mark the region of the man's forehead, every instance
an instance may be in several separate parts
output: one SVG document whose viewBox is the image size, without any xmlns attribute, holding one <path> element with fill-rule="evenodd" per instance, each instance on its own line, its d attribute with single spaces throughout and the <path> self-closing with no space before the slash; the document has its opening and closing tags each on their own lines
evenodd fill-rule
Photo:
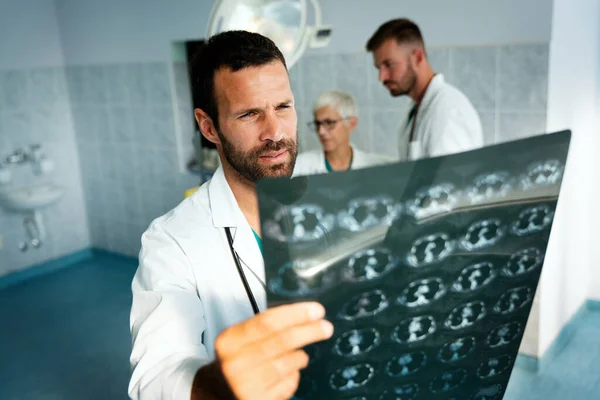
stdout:
<svg viewBox="0 0 600 400">
<path fill-rule="evenodd" d="M 221 67 L 216 71 L 214 79 L 215 87 L 216 91 L 228 92 L 233 91 L 258 89 L 289 84 L 289 78 L 286 70 L 282 63 L 278 63 L 271 63 L 259 66 L 252 66 L 234 71 L 229 67 Z"/>
<path fill-rule="evenodd" d="M 223 111 L 235 113 L 247 109 L 259 109 L 270 103 L 281 103 L 293 100 L 287 71 L 282 63 L 278 62 L 254 67 L 248 67 L 234 72 L 229 68 L 223 68 L 218 70 L 215 75 L 215 94 L 220 108 L 224 107 Z"/>
</svg>

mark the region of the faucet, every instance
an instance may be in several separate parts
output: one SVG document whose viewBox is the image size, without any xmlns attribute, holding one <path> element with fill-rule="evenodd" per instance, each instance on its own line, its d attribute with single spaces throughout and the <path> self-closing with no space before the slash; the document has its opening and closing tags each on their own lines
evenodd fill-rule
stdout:
<svg viewBox="0 0 600 400">
<path fill-rule="evenodd" d="M 20 164 L 31 161 L 34 161 L 39 158 L 40 150 L 41 146 L 38 144 L 34 144 L 29 146 L 29 151 L 22 149 L 18 149 L 11 154 L 6 157 L 6 164 Z"/>
<path fill-rule="evenodd" d="M 8 156 L 6 158 L 6 163 L 9 164 L 20 164 L 26 162 L 28 158 L 27 153 L 21 149 L 18 149 Z"/>
</svg>

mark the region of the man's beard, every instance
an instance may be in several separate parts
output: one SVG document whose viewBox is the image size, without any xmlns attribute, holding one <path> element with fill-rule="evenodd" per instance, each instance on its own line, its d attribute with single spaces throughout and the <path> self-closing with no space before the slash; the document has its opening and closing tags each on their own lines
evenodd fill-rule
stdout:
<svg viewBox="0 0 600 400">
<path fill-rule="evenodd" d="M 414 70 L 411 65 L 405 76 L 395 87 L 389 88 L 390 93 L 393 97 L 397 97 L 407 95 L 411 92 L 414 87 L 416 83 L 417 78 L 416 74 Z M 385 81 L 384 84 L 385 84 L 390 81 Z"/>
<path fill-rule="evenodd" d="M 222 132 L 218 128 L 217 132 L 223 148 L 224 157 L 228 162 L 239 174 L 250 182 L 255 183 L 262 178 L 271 177 L 292 177 L 297 155 L 297 143 L 288 139 L 284 139 L 278 142 L 274 142 L 268 141 L 263 145 L 247 152 L 242 151 L 231 142 L 226 139 Z M 261 166 L 259 160 L 260 156 L 267 152 L 281 151 L 287 150 L 290 155 L 290 162 L 268 166 Z"/>
</svg>

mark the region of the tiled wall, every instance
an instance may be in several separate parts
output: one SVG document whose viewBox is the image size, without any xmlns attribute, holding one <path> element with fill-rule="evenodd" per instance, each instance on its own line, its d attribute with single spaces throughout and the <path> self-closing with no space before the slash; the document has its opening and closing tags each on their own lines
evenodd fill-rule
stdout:
<svg viewBox="0 0 600 400">
<path fill-rule="evenodd" d="M 183 197 L 183 191 L 199 183 L 199 176 L 179 172 L 177 126 L 182 137 L 180 146 L 192 146 L 188 142 L 194 129 L 184 64 L 153 63 L 70 66 L 63 71 L 59 69 L 15 73 L 20 77 L 25 76 L 29 86 L 54 93 L 55 101 L 44 100 L 44 96 L 32 96 L 39 104 L 34 114 L 23 104 L 36 104 L 20 98 L 18 84 L 2 85 L 6 101 L 19 103 L 2 111 L 3 132 L 12 132 L 8 137 L 3 133 L 0 137 L 0 148 L 5 149 L 29 142 L 28 135 L 35 133 L 54 155 L 60 153 L 59 178 L 70 185 L 69 195 L 53 209 L 48 210 L 51 228 L 61 233 L 53 239 L 58 243 L 46 249 L 45 257 L 87 245 L 88 236 L 84 209 L 77 201 L 80 191 L 77 150 L 79 154 L 91 244 L 95 247 L 134 256 L 138 254 L 141 235 L 151 221 L 176 205 Z M 546 124 L 546 101 L 548 58 L 548 44 L 528 44 L 501 46 L 431 49 L 429 55 L 435 70 L 466 93 L 480 113 L 487 141 L 491 143 L 543 132 Z M 311 103 L 322 90 L 336 88 L 348 91 L 357 98 L 359 106 L 359 124 L 352 140 L 365 150 L 394 155 L 397 150 L 397 127 L 406 111 L 406 99 L 391 97 L 379 82 L 369 53 L 306 55 L 290 72 L 298 110 L 301 150 L 319 147 L 315 134 L 305 126 L 311 117 Z M 41 259 L 41 252 L 33 261 L 30 255 L 12 254 L 8 263 L 13 269 Z M 17 220 L 2 215 L 2 224 L 9 220 L 10 234 L 5 234 L 5 245 L 11 246 L 17 237 L 13 232 L 20 230 Z M 15 77 L 7 73 L 5 81 L 20 82 Z M 77 148 L 74 144 L 72 126 L 74 126 Z M 51 79 L 36 76 L 50 73 Z M 38 128 L 31 130 L 28 124 L 37 124 Z"/>
<path fill-rule="evenodd" d="M 47 238 L 39 249 L 29 247 L 29 251 L 21 252 L 18 247 L 19 242 L 27 239 L 23 224 L 23 216 L 0 210 L 0 235 L 3 239 L 0 251 L 0 275 L 4 275 L 32 265 L 89 247 L 90 243 L 82 188 L 78 154 L 66 87 L 64 70 L 60 68 L 41 68 L 39 69 L 0 71 L 0 160 L 4 161 L 8 154 L 19 148 L 33 144 L 40 144 L 44 152 L 55 164 L 55 170 L 47 174 L 39 176 L 34 174 L 31 164 L 9 166 L 13 176 L 10 186 L 21 186 L 32 183 L 53 182 L 65 187 L 65 194 L 59 201 L 42 212 L 45 223 Z M 0 185 L 0 190 L 7 187 Z"/>
<path fill-rule="evenodd" d="M 429 59 L 435 71 L 444 74 L 445 78 L 464 92 L 475 106 L 481 117 L 486 142 L 490 144 L 543 132 L 546 125 L 546 110 L 549 44 L 525 44 L 521 45 L 428 49 Z M 358 53 L 353 54 L 332 54 L 307 56 L 291 69 L 292 84 L 298 110 L 301 145 L 302 150 L 318 148 L 319 144 L 315 134 L 308 129 L 306 124 L 311 118 L 311 104 L 324 89 L 343 89 L 356 97 L 359 108 L 359 123 L 351 139 L 366 151 L 380 152 L 392 156 L 397 156 L 397 127 L 407 111 L 407 98 L 393 98 L 377 79 L 377 73 L 370 54 Z"/>
<path fill-rule="evenodd" d="M 138 256 L 141 235 L 153 219 L 165 213 L 181 201 L 185 190 L 197 184 L 199 179 L 193 175 L 179 172 L 175 128 L 175 116 L 180 113 L 175 114 L 168 63 L 149 63 L 94 66 L 69 66 L 66 72 L 79 149 L 92 243 L 96 247 L 133 256 Z"/>
</svg>

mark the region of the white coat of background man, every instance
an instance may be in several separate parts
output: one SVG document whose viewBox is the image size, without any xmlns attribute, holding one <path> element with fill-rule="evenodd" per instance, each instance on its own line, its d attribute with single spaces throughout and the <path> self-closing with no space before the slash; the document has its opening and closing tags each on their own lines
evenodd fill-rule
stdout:
<svg viewBox="0 0 600 400">
<path fill-rule="evenodd" d="M 304 152 L 298 155 L 294 172 L 294 176 L 320 174 L 335 171 L 342 171 L 362 168 L 395 161 L 394 158 L 365 152 L 352 143 L 351 136 L 358 123 L 358 109 L 355 99 L 348 93 L 338 90 L 332 90 L 321 93 L 313 105 L 313 112 L 314 120 L 308 124 L 316 133 L 323 148 Z"/>
<path fill-rule="evenodd" d="M 366 44 L 367 51 L 372 52 L 375 66 L 378 70 L 378 78 L 394 97 L 408 95 L 411 100 L 410 113 L 401 121 L 399 143 L 399 155 L 401 160 L 408 160 L 445 155 L 475 149 L 484 146 L 484 139 L 480 117 L 468 98 L 457 88 L 446 82 L 443 75 L 435 73 L 428 61 L 423 38 L 419 26 L 407 19 L 401 18 L 388 21 L 379 27 Z"/>
<path fill-rule="evenodd" d="M 134 399 L 219 400 L 223 399 L 266 400 L 290 398 L 296 391 L 302 369 L 308 364 L 308 356 L 302 349 L 305 345 L 332 337 L 333 325 L 324 319 L 325 311 L 322 305 L 312 302 L 281 306 L 266 310 L 265 272 L 260 233 L 260 223 L 255 185 L 258 180 L 267 177 L 291 177 L 297 153 L 297 116 L 284 57 L 272 41 L 258 34 L 242 31 L 229 31 L 210 37 L 194 64 L 191 76 L 198 107 L 194 112 L 202 134 L 216 146 L 221 163 L 212 178 L 170 212 L 153 221 L 143 236 L 138 269 L 132 283 L 131 329 L 133 344 L 130 360 L 133 369 L 128 394 Z"/>
</svg>

